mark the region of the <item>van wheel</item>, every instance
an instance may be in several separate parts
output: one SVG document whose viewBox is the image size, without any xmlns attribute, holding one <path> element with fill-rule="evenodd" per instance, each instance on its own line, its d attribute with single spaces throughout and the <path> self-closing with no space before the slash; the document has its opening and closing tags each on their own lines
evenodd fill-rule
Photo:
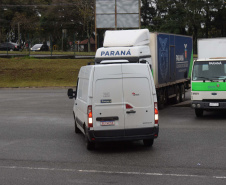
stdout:
<svg viewBox="0 0 226 185">
<path fill-rule="evenodd" d="M 144 139 L 143 142 L 144 146 L 151 147 L 153 145 L 154 141 L 154 139 Z"/>
<path fill-rule="evenodd" d="M 195 109 L 196 118 L 197 117 L 202 117 L 203 115 L 203 110 L 201 109 Z"/>
<path fill-rule="evenodd" d="M 87 134 L 85 134 L 85 138 L 86 146 L 87 150 L 94 150 L 95 148 L 95 143 L 89 141 Z"/>
<path fill-rule="evenodd" d="M 80 129 L 77 127 L 77 125 L 76 121 L 74 121 L 75 127 L 75 133 L 81 133 Z"/>
</svg>

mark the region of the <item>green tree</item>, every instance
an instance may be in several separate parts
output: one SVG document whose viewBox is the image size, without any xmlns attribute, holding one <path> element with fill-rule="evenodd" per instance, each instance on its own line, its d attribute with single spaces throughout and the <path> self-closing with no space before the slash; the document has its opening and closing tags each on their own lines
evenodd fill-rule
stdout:
<svg viewBox="0 0 226 185">
<path fill-rule="evenodd" d="M 215 37 L 219 34 L 216 31 L 216 25 L 218 21 L 217 19 L 219 12 L 223 12 L 221 11 L 225 8 L 224 1 L 225 0 L 217 0 L 219 1 L 213 0 L 205 0 L 203 6 L 203 16 L 204 22 L 203 27 L 204 25 L 204 31 L 203 36 L 207 38 L 210 37 Z"/>
<path fill-rule="evenodd" d="M 67 49 L 66 46 L 69 41 L 73 41 L 74 39 L 79 40 L 86 38 L 89 38 L 91 34 L 94 30 L 94 1 L 86 0 L 52 0 L 49 7 L 48 5 L 41 13 L 41 18 L 40 22 L 42 35 L 48 35 L 52 37 L 54 44 L 56 44 L 63 47 L 63 49 Z M 62 30 L 66 30 L 67 37 L 63 39 L 63 35 Z M 65 43 L 61 40 L 64 39 Z"/>
<path fill-rule="evenodd" d="M 47 39 L 51 37 L 53 41 L 53 44 L 56 44 L 66 51 L 67 48 L 67 44 L 70 39 L 72 39 L 72 36 L 78 26 L 78 18 L 79 16 L 77 12 L 78 5 L 77 5 L 76 1 L 62 0 L 52 0 L 49 6 L 44 7 L 40 13 L 41 15 L 40 25 L 41 29 L 41 35 Z"/>
<path fill-rule="evenodd" d="M 173 33 L 182 34 L 192 35 L 194 42 L 194 50 L 196 53 L 197 40 L 198 38 L 207 37 L 205 38 L 212 37 L 217 37 L 225 35 L 226 29 L 226 17 L 225 4 L 224 0 L 163 0 L 146 0 L 141 2 L 143 7 L 142 11 L 144 11 L 147 6 L 146 2 L 155 4 L 155 11 L 150 12 L 146 11 L 146 12 L 150 13 L 149 17 L 152 17 L 151 23 L 152 27 L 150 30 L 161 32 Z M 145 23 L 144 26 L 148 27 Z"/>
<path fill-rule="evenodd" d="M 2 14 L 1 15 L 1 20 L 5 23 L 0 25 L 4 28 L 4 29 L 7 36 L 8 40 L 16 42 L 20 42 L 21 38 L 24 42 L 26 39 L 28 34 L 33 35 L 37 32 L 39 31 L 39 22 L 40 16 L 39 12 L 38 7 L 44 5 L 49 1 L 45 0 L 17 0 L 19 1 L 13 0 L 2 0 L 0 4 Z"/>
<path fill-rule="evenodd" d="M 164 7 L 163 12 L 159 15 L 164 17 L 161 27 L 160 26 L 161 31 L 172 33 L 181 34 L 186 34 L 186 29 L 185 31 L 186 26 L 185 19 L 186 13 L 185 8 L 185 4 L 180 1 L 174 0 L 169 0 L 166 5 L 165 2 L 162 1 L 161 3 L 161 7 Z"/>
<path fill-rule="evenodd" d="M 221 8 L 223 9 L 218 10 L 218 12 L 216 16 L 215 15 L 215 20 L 214 24 L 215 26 L 215 30 L 213 30 L 211 31 L 211 35 L 214 35 L 216 37 L 226 37 L 226 10 L 225 6 L 223 7 Z"/>
<path fill-rule="evenodd" d="M 81 35 L 87 35 L 84 37 L 88 38 L 88 52 L 90 52 L 90 39 L 95 29 L 94 20 L 94 2 L 96 1 L 92 0 L 78 0 L 79 4 L 79 12 L 82 19 L 81 20 L 82 25 L 84 34 Z"/>
<path fill-rule="evenodd" d="M 152 27 L 154 26 L 153 23 L 153 18 L 156 17 L 156 12 L 155 3 L 154 1 L 146 0 L 141 0 L 141 5 L 142 3 L 141 10 L 141 23 L 142 27 L 149 28 L 149 30 L 155 29 Z"/>
</svg>

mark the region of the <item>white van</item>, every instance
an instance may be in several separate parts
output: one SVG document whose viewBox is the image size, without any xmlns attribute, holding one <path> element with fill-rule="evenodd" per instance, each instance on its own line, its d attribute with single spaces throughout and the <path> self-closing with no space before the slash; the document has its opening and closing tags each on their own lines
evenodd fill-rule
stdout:
<svg viewBox="0 0 226 185">
<path fill-rule="evenodd" d="M 136 140 L 143 140 L 144 146 L 152 146 L 155 138 L 157 138 L 159 130 L 158 119 L 157 96 L 151 70 L 149 64 L 133 63 L 124 63 L 106 64 L 107 60 L 105 64 L 95 65 L 89 65 L 82 67 L 79 72 L 76 92 L 72 89 L 68 89 L 68 94 L 69 98 L 74 98 L 74 103 L 73 112 L 75 120 L 75 133 L 82 132 L 85 136 L 87 149 L 94 149 L 96 142 L 111 141 Z"/>
</svg>

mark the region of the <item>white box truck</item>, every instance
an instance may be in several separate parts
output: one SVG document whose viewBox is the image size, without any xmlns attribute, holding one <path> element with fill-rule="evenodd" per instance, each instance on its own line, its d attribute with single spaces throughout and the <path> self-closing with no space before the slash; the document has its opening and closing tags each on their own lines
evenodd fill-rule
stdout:
<svg viewBox="0 0 226 185">
<path fill-rule="evenodd" d="M 104 40 L 103 47 L 98 49 L 96 53 L 95 59 L 95 63 L 98 64 L 104 61 L 108 61 L 117 62 L 117 60 L 126 60 L 132 63 L 144 63 L 146 62 L 150 64 L 152 71 L 156 88 L 159 106 L 163 107 L 171 97 L 178 103 L 185 100 L 185 89 L 188 89 L 190 84 L 190 78 L 192 63 L 193 62 L 192 37 L 188 36 L 178 35 L 174 34 L 158 33 L 149 33 L 149 30 L 145 29 L 140 30 L 130 30 L 110 31 L 106 31 Z"/>
<path fill-rule="evenodd" d="M 191 106 L 195 109 L 195 113 L 197 117 L 203 116 L 204 111 L 217 110 L 222 109 L 226 109 L 226 82 L 225 84 L 226 76 L 226 38 L 210 38 L 208 39 L 198 39 L 198 59 L 194 61 L 192 72 L 191 87 L 191 98 L 192 102 Z"/>
</svg>

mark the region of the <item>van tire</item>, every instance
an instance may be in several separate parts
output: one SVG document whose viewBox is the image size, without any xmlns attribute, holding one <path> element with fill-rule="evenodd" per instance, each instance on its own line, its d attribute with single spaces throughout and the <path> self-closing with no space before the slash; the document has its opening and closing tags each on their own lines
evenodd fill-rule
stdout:
<svg viewBox="0 0 226 185">
<path fill-rule="evenodd" d="M 94 150 L 95 148 L 95 143 L 89 141 L 87 134 L 85 134 L 85 138 L 86 146 L 87 150 Z"/>
<path fill-rule="evenodd" d="M 154 139 L 144 139 L 143 142 L 144 146 L 149 147 L 151 147 L 153 145 L 154 141 Z"/>
<path fill-rule="evenodd" d="M 202 117 L 203 115 L 203 110 L 201 109 L 195 109 L 196 118 L 197 117 Z"/>
<path fill-rule="evenodd" d="M 75 122 L 74 120 L 75 128 L 75 133 L 77 133 L 77 134 L 82 132 L 80 130 L 77 126 L 76 120 Z"/>
</svg>

